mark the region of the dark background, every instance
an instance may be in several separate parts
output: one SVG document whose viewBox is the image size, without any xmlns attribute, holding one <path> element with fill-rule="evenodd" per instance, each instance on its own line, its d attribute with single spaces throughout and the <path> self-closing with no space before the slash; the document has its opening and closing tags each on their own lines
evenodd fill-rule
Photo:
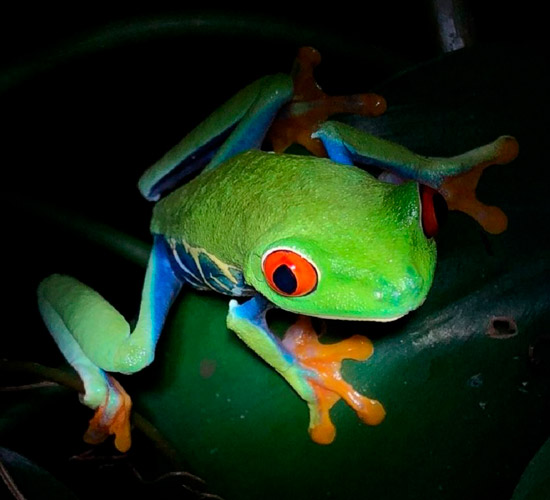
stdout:
<svg viewBox="0 0 550 500">
<path fill-rule="evenodd" d="M 253 6 L 240 7 L 238 3 L 208 2 L 207 8 L 186 2 L 158 2 L 153 5 L 105 5 L 95 2 L 81 2 L 67 6 L 53 4 L 32 5 L 22 2 L 4 2 L 0 10 L 0 62 L 4 65 L 19 63 L 23 58 L 73 37 L 78 37 L 112 23 L 129 24 L 136 20 L 144 21 L 166 17 L 181 18 L 220 12 L 226 17 L 259 16 L 322 31 L 327 35 L 359 40 L 389 49 L 399 55 L 417 61 L 437 54 L 439 49 L 433 5 L 450 3 L 426 0 L 380 2 L 341 2 L 337 4 L 291 3 L 258 3 Z M 543 40 L 548 38 L 547 22 L 539 2 L 504 2 L 496 0 L 463 0 L 456 3 L 466 15 L 476 43 L 507 41 Z"/>
</svg>

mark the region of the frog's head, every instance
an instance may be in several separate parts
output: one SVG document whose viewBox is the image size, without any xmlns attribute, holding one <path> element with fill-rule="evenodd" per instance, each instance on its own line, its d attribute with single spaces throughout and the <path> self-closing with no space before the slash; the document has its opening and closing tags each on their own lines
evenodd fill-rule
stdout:
<svg viewBox="0 0 550 500">
<path fill-rule="evenodd" d="M 271 238 L 262 241 L 250 255 L 245 270 L 246 280 L 278 307 L 295 313 L 328 318 L 358 320 L 391 321 L 419 307 L 425 299 L 433 280 L 436 257 L 436 248 L 432 235 L 437 225 L 430 191 L 413 182 L 395 186 L 374 181 L 366 193 L 355 195 L 352 191 L 320 208 L 318 200 L 310 205 L 302 204 L 296 212 L 288 208 L 284 222 L 270 232 Z"/>
</svg>

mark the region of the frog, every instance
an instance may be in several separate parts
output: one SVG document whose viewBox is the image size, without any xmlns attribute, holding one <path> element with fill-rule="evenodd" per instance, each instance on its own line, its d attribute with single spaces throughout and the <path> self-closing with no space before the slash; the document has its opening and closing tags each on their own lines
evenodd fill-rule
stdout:
<svg viewBox="0 0 550 500">
<path fill-rule="evenodd" d="M 170 310 L 184 287 L 230 296 L 226 326 L 282 377 L 309 408 L 309 433 L 314 443 L 332 444 L 337 433 L 329 412 L 341 398 L 366 425 L 375 426 L 383 421 L 387 412 L 380 401 L 358 392 L 340 373 L 343 359 L 366 362 L 373 353 L 373 342 L 359 334 L 329 344 L 320 341 L 311 319 L 386 322 L 403 317 L 423 305 L 434 280 L 437 255 L 435 237 L 439 227 L 439 205 L 470 214 L 489 233 L 498 234 L 506 228 L 507 218 L 500 208 L 487 206 L 476 198 L 475 188 L 483 170 L 490 165 L 510 163 L 519 153 L 516 139 L 504 135 L 490 143 L 449 158 L 421 156 L 402 146 L 331 118 L 333 114 L 354 113 L 375 119 L 386 110 L 385 98 L 373 93 L 344 96 L 327 96 L 316 82 L 312 71 L 321 61 L 317 50 L 301 48 L 291 73 L 264 76 L 243 89 L 204 120 L 143 174 L 137 186 L 146 199 L 155 202 L 151 225 L 152 247 L 145 275 L 138 318 L 134 327 L 101 295 L 74 277 L 54 273 L 44 278 L 38 286 L 38 306 L 46 327 L 69 364 L 77 371 L 85 388 L 80 401 L 95 411 L 83 439 L 94 445 L 114 436 L 114 446 L 123 453 L 131 447 L 131 399 L 112 373 L 133 374 L 153 363 L 156 346 Z M 267 312 L 276 308 L 298 315 L 298 319 L 282 336 L 274 333 L 267 322 Z M 312 154 L 290 154 L 285 150 L 296 142 Z M 381 172 L 378 176 L 368 168 L 374 167 Z"/>
</svg>

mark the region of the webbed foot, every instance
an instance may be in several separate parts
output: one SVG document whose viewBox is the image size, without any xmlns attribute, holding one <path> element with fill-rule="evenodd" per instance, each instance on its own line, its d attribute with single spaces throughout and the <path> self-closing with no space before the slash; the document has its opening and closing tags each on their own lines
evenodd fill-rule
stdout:
<svg viewBox="0 0 550 500">
<path fill-rule="evenodd" d="M 476 194 L 477 185 L 484 169 L 491 165 L 500 165 L 509 163 L 517 157 L 519 148 L 516 138 L 509 136 L 502 136 L 492 143 L 492 155 L 474 166 L 468 171 L 456 176 L 447 177 L 437 189 L 444 198 L 450 210 L 457 210 L 467 214 L 473 218 L 488 232 L 492 234 L 499 234 L 507 228 L 507 217 L 500 208 L 486 205 L 477 199 Z"/>
<path fill-rule="evenodd" d="M 104 403 L 97 408 L 93 418 L 90 421 L 89 426 L 84 436 L 84 441 L 90 444 L 98 444 L 102 442 L 111 435 L 115 435 L 115 447 L 122 452 L 127 452 L 131 445 L 130 416 L 132 403 L 130 397 L 122 387 L 113 377 L 106 375 L 108 384 L 108 390 Z"/>
<path fill-rule="evenodd" d="M 373 354 L 373 347 L 371 341 L 363 336 L 357 335 L 337 343 L 331 344 L 321 344 L 312 326 L 310 318 L 303 316 L 287 330 L 282 342 L 285 348 L 295 356 L 299 374 L 296 378 L 309 387 L 297 391 L 307 400 L 310 411 L 310 421 L 309 430 L 312 440 L 320 444 L 329 444 L 335 439 L 335 427 L 330 418 L 330 409 L 341 397 L 354 410 L 362 421 L 369 425 L 378 425 L 385 418 L 385 411 L 381 403 L 363 396 L 344 380 L 340 371 L 343 359 L 366 360 Z"/>
<path fill-rule="evenodd" d="M 329 96 L 323 91 L 314 78 L 313 71 L 322 59 L 319 52 L 310 47 L 302 47 L 299 51 L 292 72 L 294 94 L 292 100 L 282 108 L 269 131 L 268 136 L 275 152 L 281 153 L 294 143 L 302 145 L 314 155 L 323 157 L 328 156 L 321 141 L 311 137 L 321 124 L 327 120 L 329 116 L 342 113 L 350 113 L 364 116 L 375 117 L 384 113 L 387 106 L 384 98 L 374 93 L 359 94 L 344 96 Z"/>
<path fill-rule="evenodd" d="M 444 198 L 449 209 L 461 211 L 472 217 L 489 233 L 498 234 L 505 230 L 507 225 L 507 217 L 500 208 L 486 205 L 476 198 L 476 188 L 484 169 L 492 165 L 504 165 L 515 159 L 519 151 L 518 141 L 512 136 L 501 136 L 492 142 L 452 157 L 429 157 L 417 154 L 400 145 L 372 135 L 343 123 L 333 122 L 325 122 L 313 136 L 321 140 L 330 157 L 333 161 L 347 165 L 376 165 L 385 171 L 383 179 L 387 182 L 400 183 L 406 180 L 413 180 L 437 190 Z"/>
</svg>

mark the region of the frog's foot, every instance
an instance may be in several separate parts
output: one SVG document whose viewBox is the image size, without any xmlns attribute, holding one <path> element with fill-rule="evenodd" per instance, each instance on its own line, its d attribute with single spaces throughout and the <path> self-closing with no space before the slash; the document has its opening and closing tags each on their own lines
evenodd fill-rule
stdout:
<svg viewBox="0 0 550 500">
<path fill-rule="evenodd" d="M 493 164 L 507 164 L 517 157 L 519 147 L 515 138 L 508 136 L 503 136 L 490 145 L 493 149 L 493 155 L 486 160 L 479 163 L 466 172 L 455 176 L 446 178 L 437 189 L 444 198 L 449 209 L 461 211 L 471 216 L 488 232 L 492 234 L 499 234 L 507 228 L 507 217 L 500 208 L 486 205 L 476 198 L 476 188 L 484 169 Z"/>
<path fill-rule="evenodd" d="M 115 435 L 115 446 L 120 452 L 125 452 L 131 447 L 130 418 L 130 413 L 132 404 L 129 396 L 119 383 L 112 376 L 106 375 L 108 387 L 107 395 L 103 403 L 97 408 L 95 413 L 84 436 L 84 441 L 90 444 L 98 444 L 102 442 L 111 435 Z"/>
<path fill-rule="evenodd" d="M 313 139 L 311 136 L 328 117 L 334 114 L 349 113 L 372 117 L 378 116 L 384 113 L 386 109 L 386 102 L 384 98 L 374 93 L 357 94 L 346 96 L 329 96 L 318 85 L 313 75 L 314 68 L 321 62 L 320 54 L 314 49 L 310 47 L 302 47 L 299 52 L 294 64 L 292 74 L 294 85 L 294 96 L 290 103 L 284 106 L 270 129 L 268 136 L 275 152 L 282 153 L 291 145 L 295 143 L 300 144 L 317 156 L 327 156 L 324 146 L 319 139 Z"/>
<path fill-rule="evenodd" d="M 320 444 L 330 444 L 335 438 L 335 428 L 330 418 L 330 409 L 341 397 L 355 411 L 361 420 L 369 425 L 377 425 L 385 418 L 385 410 L 381 404 L 358 393 L 351 385 L 344 381 L 340 372 L 342 359 L 367 360 L 373 352 L 372 343 L 366 337 L 357 335 L 337 343 L 328 345 L 320 343 L 308 317 L 302 316 L 296 323 L 288 329 L 282 341 L 285 348 L 295 356 L 296 362 L 290 370 L 296 370 L 296 374 L 287 374 L 286 378 L 307 402 L 310 410 L 310 421 L 309 430 L 312 440 Z"/>
</svg>

